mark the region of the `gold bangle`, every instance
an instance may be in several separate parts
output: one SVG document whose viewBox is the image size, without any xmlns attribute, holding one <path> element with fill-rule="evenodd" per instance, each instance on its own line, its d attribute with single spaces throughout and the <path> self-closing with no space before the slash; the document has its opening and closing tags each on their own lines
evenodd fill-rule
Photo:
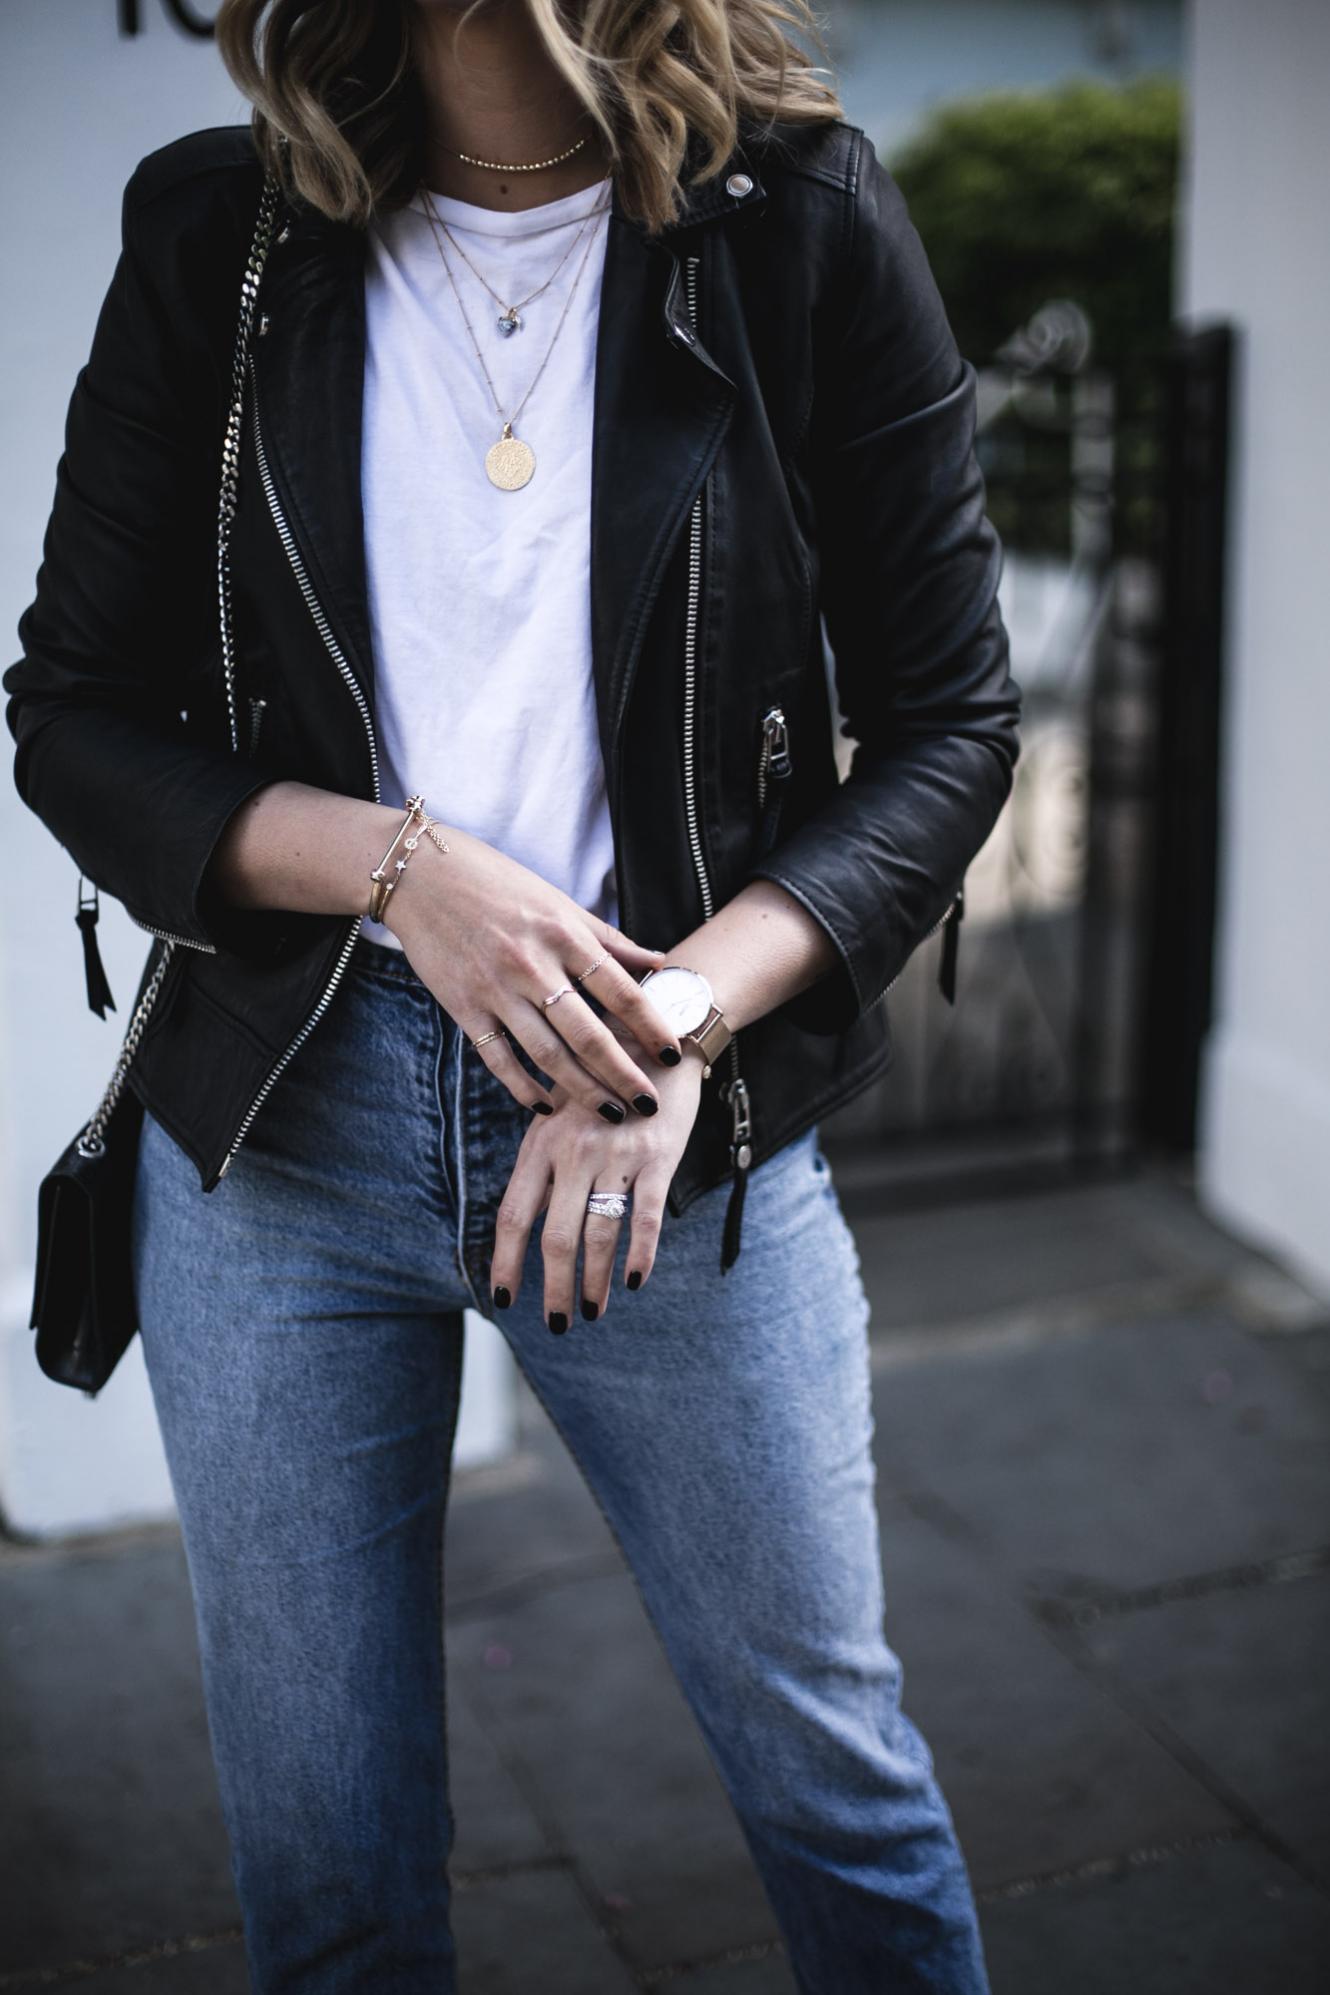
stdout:
<svg viewBox="0 0 1330 1995">
<path fill-rule="evenodd" d="M 406 813 L 379 865 L 371 871 L 371 886 L 368 905 L 368 913 L 371 919 L 381 922 L 386 902 L 407 862 L 407 858 L 397 859 L 393 875 L 389 876 L 387 869 L 399 843 L 409 831 L 418 814 L 423 812 L 423 795 L 417 794 L 409 798 L 405 807 Z M 417 839 L 413 836 L 406 836 L 407 856 L 414 849 Z"/>
<path fill-rule="evenodd" d="M 439 832 L 435 821 L 425 812 L 423 793 L 416 793 L 408 799 L 405 808 L 406 814 L 379 866 L 372 870 L 368 912 L 371 919 L 382 922 L 388 896 L 396 887 L 412 853 L 418 845 L 420 833 L 411 831 L 412 825 L 418 821 L 425 832 L 443 853 L 451 849 Z M 405 856 L 394 860 L 392 873 L 388 871 L 389 863 L 400 841 L 404 843 Z"/>
</svg>

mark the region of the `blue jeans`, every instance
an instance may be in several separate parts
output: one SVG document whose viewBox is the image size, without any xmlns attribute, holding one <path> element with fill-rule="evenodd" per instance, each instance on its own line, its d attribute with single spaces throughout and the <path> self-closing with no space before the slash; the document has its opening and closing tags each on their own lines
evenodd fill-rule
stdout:
<svg viewBox="0 0 1330 1995">
<path fill-rule="evenodd" d="M 495 1215 L 529 1114 L 502 1089 L 400 953 L 361 938 L 332 1006 L 275 1086 L 226 1176 L 210 1194 L 161 1124 L 144 1117 L 132 1236 L 143 1344 L 181 1519 L 195 1606 L 211 1738 L 256 1995 L 442 1995 L 457 1988 L 447 1872 L 453 1829 L 447 1782 L 441 1550 L 467 1306 L 489 1315 L 488 1260 Z M 624 1289 L 625 1223 L 608 1315 L 555 1336 L 544 1321 L 538 1227 L 514 1305 L 493 1315 L 600 1505 L 727 1789 L 783 1934 L 798 1986 L 812 1995 L 984 1995 L 987 1984 L 969 1879 L 926 1742 L 900 1707 L 901 1663 L 884 1641 L 865 1295 L 856 1251 L 813 1128 L 752 1171 L 740 1261 L 722 1277 L 718 1251 L 729 1186 L 722 1184 L 665 1224 L 654 1272 L 639 1292 Z"/>
</svg>

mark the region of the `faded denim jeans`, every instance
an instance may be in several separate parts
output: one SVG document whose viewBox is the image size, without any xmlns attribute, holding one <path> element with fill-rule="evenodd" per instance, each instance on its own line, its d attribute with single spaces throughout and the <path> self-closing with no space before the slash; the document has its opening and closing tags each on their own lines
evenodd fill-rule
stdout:
<svg viewBox="0 0 1330 1995">
<path fill-rule="evenodd" d="M 144 1117 L 132 1236 L 143 1343 L 182 1524 L 197 1621 L 211 1740 L 256 1995 L 447 1995 L 458 1987 L 447 1869 L 453 1833 L 447 1774 L 441 1545 L 460 1382 L 465 1306 L 489 1315 L 488 1257 L 497 1210 L 527 1119 L 399 953 L 361 937 L 329 1010 L 275 1085 L 225 1178 L 205 1195 L 193 1166 L 153 1117 Z M 653 1274 L 638 1292 L 624 1288 L 625 1222 L 607 1315 L 555 1336 L 544 1321 L 538 1226 L 517 1297 L 496 1321 L 599 1503 L 722 1778 L 781 1929 L 799 1988 L 816 1995 L 985 1995 L 987 1984 L 970 1883 L 927 1743 L 901 1708 L 902 1666 L 886 1640 L 873 1465 L 867 1314 L 859 1260 L 813 1127 L 752 1171 L 739 1262 L 719 1274 L 726 1183 L 666 1220 Z"/>
</svg>

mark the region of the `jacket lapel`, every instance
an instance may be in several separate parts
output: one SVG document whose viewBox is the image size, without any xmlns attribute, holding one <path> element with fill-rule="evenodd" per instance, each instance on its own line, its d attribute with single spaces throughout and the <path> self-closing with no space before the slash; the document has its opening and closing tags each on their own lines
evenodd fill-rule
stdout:
<svg viewBox="0 0 1330 1995">
<path fill-rule="evenodd" d="M 754 167 L 737 154 L 731 166 L 748 174 L 751 188 L 742 199 L 724 193 L 725 174 L 688 202 L 678 224 L 654 240 L 622 212 L 617 185 L 611 205 L 599 313 L 592 421 L 593 487 L 589 542 L 592 652 L 603 752 L 611 770 L 643 631 L 663 570 L 732 415 L 735 386 L 690 331 L 680 241 L 683 231 L 763 198 Z M 285 218 L 288 234 L 271 248 L 258 301 L 268 327 L 253 343 L 260 424 L 273 485 L 310 583 L 373 711 L 375 672 L 369 611 L 361 488 L 362 405 L 365 353 L 364 236 L 309 211 Z"/>
<path fill-rule="evenodd" d="M 617 201 L 609 219 L 595 367 L 590 545 L 592 659 L 606 768 L 613 770 L 625 711 L 646 622 L 665 567 L 733 412 L 734 384 L 711 360 L 701 340 L 691 335 L 681 255 L 668 235 L 654 242 L 619 213 Z"/>
<path fill-rule="evenodd" d="M 268 465 L 284 515 L 316 595 L 372 709 L 374 680 L 361 493 L 361 448 L 365 337 L 363 235 L 311 212 L 286 218 L 287 236 L 270 247 L 258 304 L 267 329 L 253 338 L 258 411 Z"/>
</svg>

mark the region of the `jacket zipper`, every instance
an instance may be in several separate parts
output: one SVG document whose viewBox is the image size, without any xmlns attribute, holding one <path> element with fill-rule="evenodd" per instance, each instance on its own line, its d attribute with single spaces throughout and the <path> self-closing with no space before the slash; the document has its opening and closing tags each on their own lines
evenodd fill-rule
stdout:
<svg viewBox="0 0 1330 1995">
<path fill-rule="evenodd" d="M 166 941 L 190 947 L 204 953 L 217 953 L 217 946 L 209 942 L 200 941 L 190 936 L 163 929 L 140 919 L 131 913 L 130 918 L 143 930 Z"/>
<path fill-rule="evenodd" d="M 252 757 L 256 751 L 261 727 L 267 702 L 263 697 L 250 695 L 251 722 L 249 738 L 249 752 Z"/>
<path fill-rule="evenodd" d="M 301 556 L 281 508 L 267 461 L 260 421 L 255 367 L 252 354 L 249 359 L 253 440 L 262 486 L 273 521 L 302 595 L 325 646 L 354 699 L 364 725 L 369 749 L 374 802 L 381 801 L 379 766 L 370 708 L 316 597 Z M 224 1176 L 274 1084 L 326 1011 L 346 969 L 365 916 L 354 916 L 329 980 L 316 1005 L 266 1077 L 246 1111 L 215 1181 Z"/>
<path fill-rule="evenodd" d="M 792 772 L 788 726 L 783 710 L 778 706 L 772 706 L 762 715 L 756 786 L 758 814 L 758 857 L 764 857 L 774 846 L 780 816 L 784 784 Z"/>
<path fill-rule="evenodd" d="M 952 924 L 948 937 L 949 951 L 945 950 L 939 980 L 945 991 L 949 979 L 951 990 L 954 994 L 954 984 L 956 953 L 956 926 L 963 917 L 964 907 L 964 882 L 960 887 L 940 918 L 926 931 L 916 949 L 929 939 L 948 922 Z M 879 996 L 885 996 L 894 986 L 908 965 L 908 960 L 883 989 Z"/>
<path fill-rule="evenodd" d="M 759 808 L 764 806 L 768 779 L 782 781 L 791 773 L 792 765 L 789 750 L 788 724 L 780 706 L 771 706 L 763 716 L 761 724 L 761 744 L 758 766 L 757 800 Z"/>
<path fill-rule="evenodd" d="M 698 623 L 700 612 L 704 483 L 693 503 L 689 524 L 685 640 L 683 769 L 687 834 L 699 887 L 704 920 L 712 919 L 714 902 L 702 845 L 696 791 L 695 734 Z M 731 1108 L 730 1160 L 734 1178 L 722 1252 L 722 1272 L 738 1254 L 738 1234 L 747 1174 L 752 1162 L 751 1096 L 740 1072 L 738 1033 L 734 1032 L 728 1044 L 730 1079 L 720 1085 L 720 1096 Z M 700 258 L 695 252 L 685 258 L 685 286 L 690 323 L 697 330 L 697 275 Z"/>
</svg>

